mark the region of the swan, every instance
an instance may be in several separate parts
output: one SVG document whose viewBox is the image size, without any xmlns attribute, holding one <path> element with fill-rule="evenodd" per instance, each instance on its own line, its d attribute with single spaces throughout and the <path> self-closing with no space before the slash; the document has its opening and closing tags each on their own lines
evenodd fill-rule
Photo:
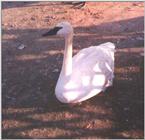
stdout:
<svg viewBox="0 0 145 140">
<path fill-rule="evenodd" d="M 65 45 L 63 62 L 61 71 L 55 88 L 55 95 L 58 100 L 63 103 L 78 103 L 86 100 L 98 94 L 102 91 L 105 91 L 106 88 L 112 85 L 114 76 L 114 58 L 115 46 L 113 43 L 109 42 L 101 44 L 97 46 L 92 46 L 88 48 L 85 48 L 80 51 L 74 56 L 72 58 L 73 28 L 70 23 L 65 21 L 65 22 L 58 23 L 55 27 L 51 29 L 47 32 L 42 35 L 43 37 L 56 35 L 59 36 L 63 37 L 65 40 Z"/>
</svg>

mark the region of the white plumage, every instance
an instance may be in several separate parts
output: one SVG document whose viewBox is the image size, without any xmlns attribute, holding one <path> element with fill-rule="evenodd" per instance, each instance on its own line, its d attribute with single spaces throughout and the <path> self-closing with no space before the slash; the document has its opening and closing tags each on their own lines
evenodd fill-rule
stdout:
<svg viewBox="0 0 145 140">
<path fill-rule="evenodd" d="M 57 33 L 57 35 L 63 36 L 65 39 L 65 47 L 63 63 L 61 72 L 59 77 L 57 83 L 55 90 L 55 94 L 58 100 L 64 103 L 74 103 L 81 102 L 90 98 L 105 90 L 107 87 L 112 85 L 112 83 L 114 75 L 114 58 L 115 46 L 114 44 L 109 42 L 102 44 L 98 46 L 92 46 L 88 48 L 83 49 L 77 54 L 72 58 L 72 47 L 73 29 L 71 25 L 67 22 L 61 22 L 63 23 L 59 23 L 56 27 L 62 27 Z"/>
</svg>

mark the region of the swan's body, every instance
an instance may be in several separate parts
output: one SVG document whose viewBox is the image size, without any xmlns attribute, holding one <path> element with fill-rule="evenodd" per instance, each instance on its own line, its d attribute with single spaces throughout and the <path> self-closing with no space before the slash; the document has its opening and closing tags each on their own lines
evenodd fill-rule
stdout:
<svg viewBox="0 0 145 140">
<path fill-rule="evenodd" d="M 55 94 L 58 100 L 64 103 L 74 103 L 81 102 L 90 98 L 105 90 L 107 87 L 112 85 L 112 83 L 114 75 L 114 54 L 115 48 L 114 44 L 109 42 L 107 43 L 102 44 L 98 46 L 92 46 L 88 48 L 83 49 L 77 54 L 73 57 L 72 56 L 72 48 L 73 30 L 70 24 L 66 22 L 64 22 L 57 25 L 57 28 L 61 28 L 57 31 L 57 34 L 65 37 L 65 47 L 63 64 L 62 68 L 55 90 Z M 50 35 L 49 33 L 51 32 L 51 36 L 52 34 L 52 30 L 44 35 Z"/>
</svg>

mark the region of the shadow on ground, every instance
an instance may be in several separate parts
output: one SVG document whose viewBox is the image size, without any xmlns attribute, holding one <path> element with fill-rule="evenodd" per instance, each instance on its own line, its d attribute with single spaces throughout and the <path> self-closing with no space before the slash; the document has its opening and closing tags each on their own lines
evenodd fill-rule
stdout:
<svg viewBox="0 0 145 140">
<path fill-rule="evenodd" d="M 10 2 L 2 2 L 2 9 L 17 8 L 27 7 L 38 6 L 42 7 L 47 6 L 52 6 L 52 5 L 55 6 L 60 6 L 62 4 L 67 5 L 71 5 L 71 8 L 80 8 L 84 6 L 86 4 L 83 2 L 74 3 L 72 2 L 56 2 L 58 3 L 54 2 L 51 2 L 51 5 L 50 4 L 50 2 L 40 3 L 42 2 L 35 2 L 37 1 L 33 2 L 28 1 L 30 2 L 28 2 L 24 1 L 26 2 L 18 2 L 14 1 L 16 2 L 12 2 L 8 1 Z"/>
<path fill-rule="evenodd" d="M 35 5 L 40 6 L 49 6 L 51 5 L 46 3 L 48 2 L 45 2 L 45 4 L 40 4 L 40 2 L 25 2 L 27 1 L 23 2 L 18 2 L 14 1 L 16 2 L 2 2 L 2 9 L 16 8 L 26 7 L 37 6 Z M 52 2 L 53 5 L 59 5 L 60 4 L 58 1 L 58 4 Z"/>
<path fill-rule="evenodd" d="M 42 38 L 41 35 L 47 30 L 43 29 L 36 30 L 32 29 L 27 29 L 23 30 L 19 29 L 2 29 L 3 36 L 2 39 L 2 105 L 3 109 L 2 120 L 3 120 L 2 127 L 2 137 L 5 138 L 116 138 L 143 138 L 144 126 L 143 127 L 144 116 L 143 79 L 144 72 L 143 67 L 143 57 L 139 55 L 143 50 L 144 43 L 143 28 L 143 17 L 139 17 L 137 18 L 115 22 L 102 24 L 97 26 L 83 27 L 79 27 L 75 28 L 74 45 L 74 54 L 78 52 L 81 49 L 93 45 L 98 45 L 101 43 L 109 41 L 115 43 L 117 48 L 115 56 L 115 74 L 114 85 L 103 93 L 101 93 L 97 96 L 78 105 L 65 105 L 60 103 L 55 99 L 54 90 L 60 70 L 62 64 L 64 44 L 63 39 L 53 38 Z M 17 48 L 24 43 L 25 48 L 21 50 Z M 14 39 L 10 37 L 15 35 Z"/>
</svg>

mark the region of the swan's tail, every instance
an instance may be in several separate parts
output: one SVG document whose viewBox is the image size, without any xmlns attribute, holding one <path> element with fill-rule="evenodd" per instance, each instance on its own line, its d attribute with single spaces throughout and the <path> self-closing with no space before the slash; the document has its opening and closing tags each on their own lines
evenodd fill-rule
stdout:
<svg viewBox="0 0 145 140">
<path fill-rule="evenodd" d="M 108 61 L 110 62 L 108 62 L 111 69 L 111 73 L 109 73 L 109 75 L 107 77 L 106 82 L 104 86 L 104 90 L 102 91 L 105 91 L 107 87 L 112 86 L 114 77 L 114 59 L 115 45 L 113 43 L 109 42 L 105 43 L 100 45 L 100 46 L 106 54 L 107 54 L 110 59 Z"/>
<path fill-rule="evenodd" d="M 108 49 L 114 51 L 115 51 L 115 45 L 113 43 L 109 42 L 105 43 L 104 43 L 100 45 L 101 48 Z"/>
</svg>

